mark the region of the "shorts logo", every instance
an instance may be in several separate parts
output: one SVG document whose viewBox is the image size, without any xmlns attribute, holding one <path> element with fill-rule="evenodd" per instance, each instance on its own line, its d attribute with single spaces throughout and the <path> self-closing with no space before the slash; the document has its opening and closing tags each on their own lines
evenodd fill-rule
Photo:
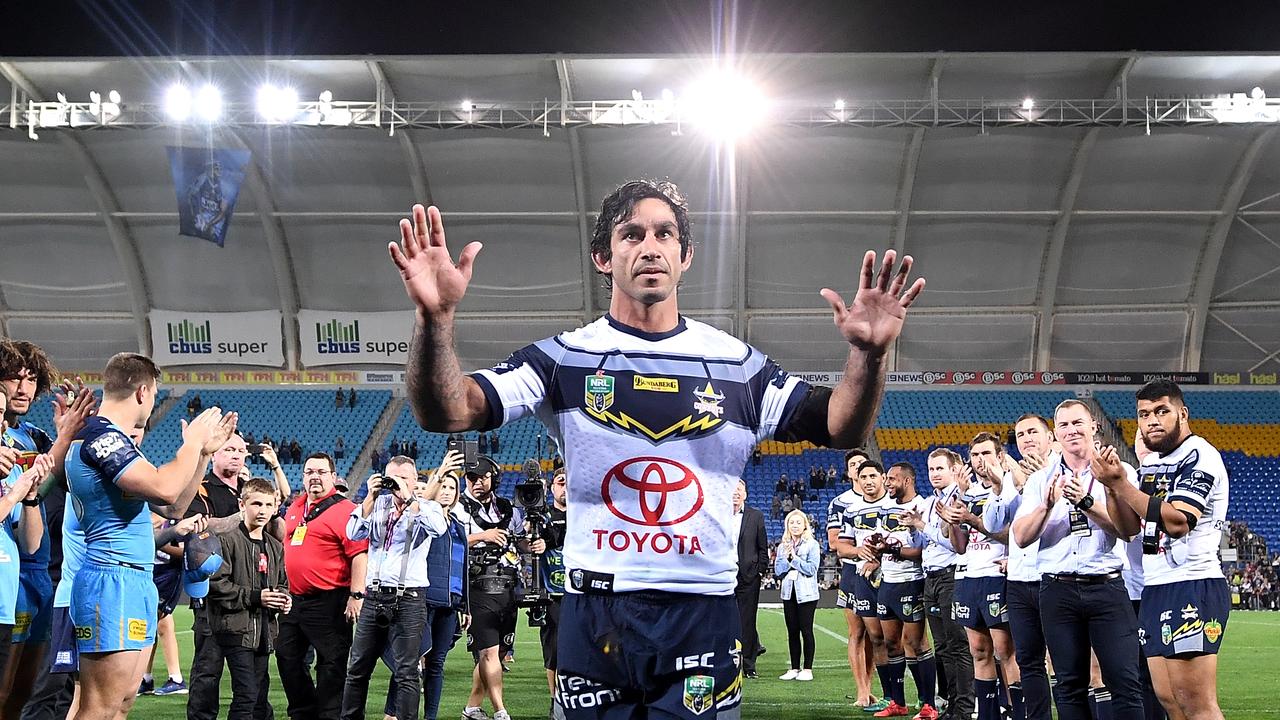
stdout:
<svg viewBox="0 0 1280 720">
<path fill-rule="evenodd" d="M 656 527 L 672 526 L 686 521 L 701 509 L 704 499 L 701 483 L 691 469 L 673 460 L 656 457 L 638 457 L 622 461 L 607 472 L 603 480 L 601 490 L 604 503 L 614 515 L 632 524 Z"/>
<path fill-rule="evenodd" d="M 990 615 L 995 618 L 1001 618 L 1006 612 L 1006 607 L 997 602 L 990 602 L 988 609 Z"/>
<path fill-rule="evenodd" d="M 1185 622 L 1172 632 L 1172 641 L 1176 641 L 1188 638 L 1198 634 L 1202 634 L 1204 627 L 1204 622 L 1199 619 Z"/>
<path fill-rule="evenodd" d="M 1146 632 L 1145 628 L 1140 627 L 1138 630 L 1138 638 L 1141 646 L 1145 646 L 1147 639 Z"/>
<path fill-rule="evenodd" d="M 1186 620 L 1193 620 L 1198 619 L 1198 609 L 1190 604 L 1189 604 L 1181 610 L 1181 619 Z"/>
<path fill-rule="evenodd" d="M 970 610 L 968 606 L 955 601 L 953 604 L 953 614 L 955 619 L 970 619 Z"/>
<path fill-rule="evenodd" d="M 15 614 L 15 621 L 12 632 L 15 637 L 24 636 L 29 632 L 32 620 L 32 614 L 28 612 L 20 612 Z"/>
<path fill-rule="evenodd" d="M 615 382 L 612 376 L 604 375 L 602 371 L 595 375 L 585 377 L 585 399 L 588 408 L 596 412 L 602 412 L 613 405 L 615 396 Z"/>
<path fill-rule="evenodd" d="M 683 703 L 686 708 L 695 715 L 699 715 L 714 707 L 714 678 L 706 675 L 696 675 L 685 678 L 684 683 Z"/>
<path fill-rule="evenodd" d="M 1167 645 L 1171 643 L 1172 637 L 1172 630 L 1168 624 L 1161 624 L 1161 640 L 1163 644 Z"/>
<path fill-rule="evenodd" d="M 856 611 L 870 611 L 870 600 L 859 598 L 855 600 L 854 606 Z"/>
<path fill-rule="evenodd" d="M 1159 619 L 1162 623 L 1170 620 L 1172 616 L 1172 610 L 1165 610 L 1160 614 Z"/>
<path fill-rule="evenodd" d="M 574 588 L 582 588 L 584 578 L 583 575 L 583 571 L 579 569 L 575 569 L 570 572 L 570 580 Z"/>
<path fill-rule="evenodd" d="M 141 642 L 147 640 L 147 621 L 143 619 L 129 618 L 127 628 L 127 636 L 130 641 Z"/>
<path fill-rule="evenodd" d="M 502 644 L 506 646 L 510 647 L 514 645 L 515 637 L 514 633 L 507 633 L 502 638 Z"/>
<path fill-rule="evenodd" d="M 655 378 L 640 376 L 638 375 L 633 377 L 633 389 L 639 391 L 646 391 L 668 393 L 675 393 L 679 391 L 679 380 L 674 378 Z"/>
<path fill-rule="evenodd" d="M 1210 643 L 1217 643 L 1223 632 L 1223 628 L 1219 622 L 1215 620 L 1212 620 L 1205 624 L 1204 631 L 1205 636 Z"/>
<path fill-rule="evenodd" d="M 77 640 L 92 640 L 94 635 L 93 627 L 89 626 L 75 626 L 74 631 L 74 635 Z"/>
<path fill-rule="evenodd" d="M 888 611 L 887 607 L 883 604 L 877 603 L 877 613 L 880 615 L 888 615 Z"/>
</svg>

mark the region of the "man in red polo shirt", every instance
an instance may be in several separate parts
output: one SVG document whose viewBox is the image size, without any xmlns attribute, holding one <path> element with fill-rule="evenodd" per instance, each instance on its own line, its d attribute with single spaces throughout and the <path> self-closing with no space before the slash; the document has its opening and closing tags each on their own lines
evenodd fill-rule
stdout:
<svg viewBox="0 0 1280 720">
<path fill-rule="evenodd" d="M 294 602 L 292 611 L 282 616 L 276 650 L 279 675 L 288 700 L 288 716 L 295 720 L 338 720 L 352 638 L 352 625 L 362 606 L 368 541 L 349 541 L 344 528 L 355 504 L 335 492 L 336 475 L 333 459 L 325 453 L 314 453 L 305 460 L 303 476 L 304 494 L 289 507 L 285 515 L 284 564 Z M 316 650 L 315 680 L 310 675 L 305 659 L 308 645 Z"/>
</svg>

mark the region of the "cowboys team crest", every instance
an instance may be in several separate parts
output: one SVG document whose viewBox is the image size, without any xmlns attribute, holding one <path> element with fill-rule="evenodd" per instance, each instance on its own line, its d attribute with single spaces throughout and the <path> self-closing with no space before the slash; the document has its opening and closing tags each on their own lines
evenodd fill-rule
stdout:
<svg viewBox="0 0 1280 720">
<path fill-rule="evenodd" d="M 585 398 L 587 407 L 596 412 L 602 412 L 613 405 L 615 397 L 615 384 L 613 376 L 604 375 L 601 370 L 598 374 L 585 377 Z"/>
<path fill-rule="evenodd" d="M 694 389 L 695 398 L 694 407 L 694 413 L 702 413 L 709 414 L 717 418 L 721 416 L 724 410 L 720 404 L 725 398 L 724 393 L 717 393 L 708 379 L 707 385 L 702 389 Z"/>
</svg>

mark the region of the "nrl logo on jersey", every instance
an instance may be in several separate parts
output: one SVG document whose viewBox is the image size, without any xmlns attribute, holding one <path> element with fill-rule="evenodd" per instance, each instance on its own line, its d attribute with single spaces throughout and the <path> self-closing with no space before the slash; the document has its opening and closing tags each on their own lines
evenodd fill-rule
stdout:
<svg viewBox="0 0 1280 720">
<path fill-rule="evenodd" d="M 601 370 L 594 375 L 585 378 L 585 397 L 587 408 L 598 413 L 602 412 L 613 405 L 615 397 L 615 382 L 612 376 L 605 375 Z"/>
</svg>

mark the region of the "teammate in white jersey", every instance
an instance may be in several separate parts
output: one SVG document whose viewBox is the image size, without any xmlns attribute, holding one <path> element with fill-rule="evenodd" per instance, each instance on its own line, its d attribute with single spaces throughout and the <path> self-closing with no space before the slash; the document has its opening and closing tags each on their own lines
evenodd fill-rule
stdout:
<svg viewBox="0 0 1280 720">
<path fill-rule="evenodd" d="M 955 597 L 957 621 L 966 627 L 970 651 L 974 660 L 974 686 L 979 720 L 999 720 L 1001 703 L 997 699 L 997 661 L 1002 669 L 1014 718 L 1024 715 L 1021 683 L 1008 624 L 1008 610 L 1005 598 L 1004 564 L 1007 559 L 1008 530 L 989 530 L 982 521 L 986 506 L 1003 496 L 1006 485 L 1013 489 L 1012 472 L 1005 467 L 1011 464 L 1000 440 L 990 432 L 981 432 L 970 441 L 970 463 L 978 482 L 970 486 L 961 504 L 944 509 L 950 514 L 952 544 L 965 559 L 965 570 L 957 575 Z"/>
<path fill-rule="evenodd" d="M 856 687 L 855 695 L 846 695 L 846 699 L 853 700 L 858 707 L 863 708 L 873 705 L 877 702 L 871 693 L 871 672 L 874 662 L 871 644 L 867 640 L 862 618 L 855 612 L 855 580 L 858 574 L 857 560 L 850 558 L 840 558 L 840 575 L 836 605 L 843 610 L 847 628 L 847 656 Z M 844 513 L 851 504 L 862 499 L 857 477 L 860 466 L 870 458 L 861 448 L 845 452 L 845 477 L 851 487 L 835 497 L 829 504 L 827 515 L 827 546 L 834 552 L 842 527 Z"/>
<path fill-rule="evenodd" d="M 388 248 L 417 312 L 406 375 L 411 405 L 421 427 L 438 433 L 491 428 L 533 414 L 547 425 L 570 469 L 565 565 L 570 583 L 562 605 L 558 696 L 570 719 L 654 711 L 680 718 L 738 717 L 741 687 L 738 620 L 733 594 L 736 572 L 731 496 L 755 444 L 766 437 L 846 448 L 859 444 L 869 431 L 884 393 L 886 351 L 900 333 L 907 309 L 924 287 L 923 279 L 907 284 L 911 260 L 888 251 L 877 279 L 874 252 L 864 255 L 858 292 L 849 306 L 832 290 L 822 289 L 840 333 L 850 346 L 844 377 L 835 389 L 816 388 L 788 375 L 760 352 L 732 336 L 679 315 L 677 287 L 695 257 L 686 201 L 670 182 L 628 182 L 604 200 L 591 241 L 591 262 L 612 290 L 609 314 L 588 326 L 523 348 L 493 369 L 463 376 L 454 347 L 454 314 L 469 284 L 480 243 L 466 245 L 456 266 L 448 250 L 439 210 L 413 207 L 413 220 L 401 220 L 401 242 Z"/>
<path fill-rule="evenodd" d="M 1231 599 L 1218 554 L 1228 506 L 1229 480 L 1219 451 L 1189 428 L 1189 414 L 1180 387 L 1171 381 L 1159 380 L 1144 385 L 1136 394 L 1138 424 L 1144 444 L 1152 451 L 1142 460 L 1139 488 L 1110 473 L 1097 478 L 1124 502 L 1115 522 L 1125 534 L 1140 532 L 1143 543 L 1143 591 L 1140 606 L 1140 632 L 1155 691 L 1171 717 L 1185 717 L 1191 720 L 1223 718 L 1216 696 L 1217 653 L 1224 635 Z"/>
<path fill-rule="evenodd" d="M 888 695 L 892 684 L 889 679 L 888 656 L 883 631 L 878 612 L 878 590 L 880 583 L 880 558 L 865 544 L 880 531 L 880 523 L 887 503 L 891 502 L 884 483 L 883 467 L 877 461 L 867 460 L 858 469 L 858 487 L 860 494 L 845 509 L 835 549 L 840 558 L 854 561 L 855 572 L 851 599 L 855 614 L 861 621 L 856 630 L 855 641 L 865 643 L 871 647 L 872 661 L 877 670 L 885 696 L 878 701 L 872 700 L 860 708 L 866 712 L 879 712 L 890 706 Z"/>
<path fill-rule="evenodd" d="M 925 634 L 924 573 L 921 564 L 922 550 L 928 543 L 927 537 L 916 529 L 914 521 L 922 517 L 927 501 L 916 493 L 914 468 L 908 463 L 902 462 L 889 467 L 886 484 L 890 499 L 883 509 L 880 525 L 883 540 L 877 545 L 882 568 L 877 609 L 885 639 L 891 682 L 891 705 L 875 717 L 904 716 L 908 714 L 904 685 L 905 669 L 910 669 L 918 692 L 920 708 L 913 720 L 936 720 L 939 716 L 936 707 L 937 670 L 933 651 Z"/>
</svg>

